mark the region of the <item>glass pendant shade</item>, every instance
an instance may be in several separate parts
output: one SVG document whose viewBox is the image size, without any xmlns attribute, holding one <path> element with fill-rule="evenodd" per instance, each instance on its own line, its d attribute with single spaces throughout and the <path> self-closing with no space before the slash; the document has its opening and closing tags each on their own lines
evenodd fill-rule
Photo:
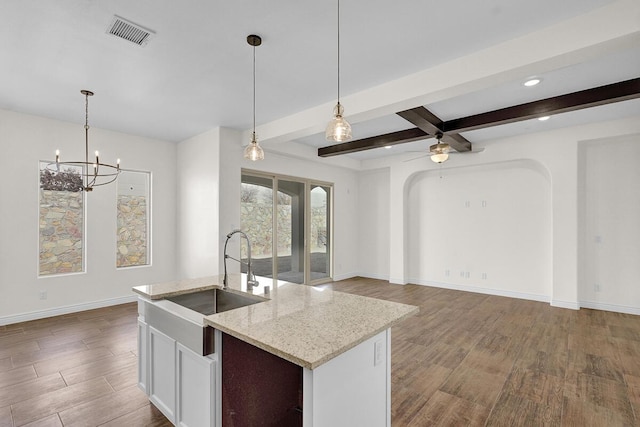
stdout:
<svg viewBox="0 0 640 427">
<path fill-rule="evenodd" d="M 260 146 L 256 138 L 255 133 L 253 133 L 251 142 L 247 146 L 244 151 L 244 158 L 253 161 L 264 160 L 264 151 Z"/>
<path fill-rule="evenodd" d="M 448 160 L 449 155 L 446 153 L 438 153 L 440 154 L 435 154 L 431 155 L 431 160 L 436 163 L 442 163 Z"/>
<path fill-rule="evenodd" d="M 446 161 L 449 157 L 448 152 L 450 148 L 448 144 L 444 143 L 439 143 L 431 146 L 430 149 L 431 156 L 431 160 L 436 163 L 442 163 Z"/>
<path fill-rule="evenodd" d="M 343 117 L 344 109 L 339 101 L 334 109 L 334 117 L 327 126 L 325 136 L 328 141 L 343 142 L 350 141 L 352 138 L 351 127 L 347 120 Z"/>
</svg>

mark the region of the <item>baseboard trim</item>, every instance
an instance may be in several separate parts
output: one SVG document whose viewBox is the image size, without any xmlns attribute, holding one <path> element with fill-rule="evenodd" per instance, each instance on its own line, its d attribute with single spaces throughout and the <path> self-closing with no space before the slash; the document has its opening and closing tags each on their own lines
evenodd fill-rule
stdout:
<svg viewBox="0 0 640 427">
<path fill-rule="evenodd" d="M 551 300 L 551 301 L 550 305 L 554 307 L 569 309 L 575 310 L 579 310 L 581 306 L 580 303 L 571 301 Z"/>
<path fill-rule="evenodd" d="M 451 284 L 447 283 L 429 281 L 411 279 L 409 283 L 414 283 L 420 285 L 469 292 L 499 296 L 536 301 L 549 303 L 550 299 L 547 295 L 542 295 L 518 292 L 497 289 L 466 285 Z"/>
<path fill-rule="evenodd" d="M 334 281 L 339 281 L 349 279 L 356 277 L 360 276 L 359 275 L 355 273 L 344 273 L 346 274 L 334 275 L 333 280 Z"/>
<path fill-rule="evenodd" d="M 66 306 L 31 312 L 14 315 L 0 317 L 0 326 L 40 319 L 89 310 L 127 303 L 134 302 L 137 300 L 137 295 L 133 294 L 129 296 L 120 297 L 86 303 L 70 305 Z"/>
<path fill-rule="evenodd" d="M 640 315 L 640 308 L 636 307 L 625 306 L 613 304 L 609 304 L 597 302 L 588 301 L 580 302 L 580 306 L 584 308 L 606 311 L 628 314 L 636 315 Z"/>
<path fill-rule="evenodd" d="M 383 275 L 364 273 L 359 273 L 358 272 L 357 277 L 361 277 L 365 278 L 374 279 L 380 280 L 389 281 L 389 276 L 387 275 Z"/>
</svg>

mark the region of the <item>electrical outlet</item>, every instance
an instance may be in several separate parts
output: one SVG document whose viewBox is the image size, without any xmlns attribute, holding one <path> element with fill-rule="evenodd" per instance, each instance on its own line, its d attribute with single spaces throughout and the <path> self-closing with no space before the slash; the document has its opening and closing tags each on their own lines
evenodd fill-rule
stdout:
<svg viewBox="0 0 640 427">
<path fill-rule="evenodd" d="M 445 276 L 448 277 L 450 276 L 450 270 L 448 269 L 446 270 L 445 271 Z"/>
<path fill-rule="evenodd" d="M 482 201 L 482 206 L 483 208 L 487 207 L 487 201 L 485 200 Z"/>
<path fill-rule="evenodd" d="M 374 366 L 378 366 L 380 364 L 384 361 L 384 348 L 383 341 L 376 341 L 374 344 Z"/>
<path fill-rule="evenodd" d="M 466 271 L 468 272 L 465 272 L 465 278 L 468 278 L 466 279 L 470 278 L 470 272 Z"/>
<path fill-rule="evenodd" d="M 39 299 L 42 300 L 46 300 L 47 298 L 47 291 L 45 290 L 41 290 L 39 293 Z"/>
<path fill-rule="evenodd" d="M 487 279 L 487 273 L 482 273 L 482 279 L 485 280 Z"/>
<path fill-rule="evenodd" d="M 599 284 L 594 284 L 594 291 L 596 292 L 600 292 L 601 290 L 601 288 Z"/>
</svg>

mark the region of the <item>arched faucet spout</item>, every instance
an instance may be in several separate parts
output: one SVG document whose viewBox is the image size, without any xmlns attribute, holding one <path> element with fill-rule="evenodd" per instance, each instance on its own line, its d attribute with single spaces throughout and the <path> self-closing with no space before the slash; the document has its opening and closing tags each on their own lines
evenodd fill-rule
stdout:
<svg viewBox="0 0 640 427">
<path fill-rule="evenodd" d="M 250 240 L 246 234 L 239 229 L 235 229 L 227 234 L 225 243 L 224 248 L 224 270 L 223 289 L 228 289 L 228 277 L 226 261 L 228 257 L 237 261 L 241 264 L 245 264 L 242 260 L 236 259 L 232 257 L 227 254 L 227 245 L 230 238 L 235 234 L 240 234 L 247 242 L 248 253 L 247 268 L 247 290 L 251 290 L 254 286 L 258 286 L 259 282 L 255 279 L 255 274 L 252 273 L 251 266 L 251 245 Z"/>
</svg>

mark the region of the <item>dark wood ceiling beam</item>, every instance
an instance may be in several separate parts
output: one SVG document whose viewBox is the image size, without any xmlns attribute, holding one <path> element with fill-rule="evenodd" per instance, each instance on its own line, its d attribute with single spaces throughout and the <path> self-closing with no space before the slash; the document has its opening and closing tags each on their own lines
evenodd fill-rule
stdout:
<svg viewBox="0 0 640 427">
<path fill-rule="evenodd" d="M 398 115 L 413 124 L 426 133 L 434 137 L 437 132 L 442 132 L 443 121 L 424 107 L 418 107 L 396 113 Z M 461 135 L 453 133 L 443 135 L 442 141 L 448 144 L 457 151 L 462 152 L 471 150 L 471 143 Z"/>
<path fill-rule="evenodd" d="M 582 109 L 633 99 L 640 98 L 640 78 L 625 81 L 580 91 L 505 108 L 457 119 L 446 121 L 442 124 L 445 135 L 474 130 L 526 120 L 543 116 L 575 111 Z"/>
<path fill-rule="evenodd" d="M 322 157 L 326 157 L 357 152 L 377 148 L 405 143 L 424 139 L 430 136 L 419 128 L 413 128 L 397 132 L 342 143 L 318 148 L 318 156 Z"/>
<path fill-rule="evenodd" d="M 350 153 L 391 145 L 395 145 L 432 137 L 440 130 L 444 135 L 442 140 L 458 151 L 470 151 L 471 143 L 458 133 L 526 120 L 543 116 L 578 110 L 627 100 L 640 98 L 640 77 L 625 81 L 523 104 L 443 122 L 424 107 L 418 107 L 396 113 L 417 126 L 416 128 L 324 147 L 318 149 L 318 156 L 325 157 Z"/>
</svg>

